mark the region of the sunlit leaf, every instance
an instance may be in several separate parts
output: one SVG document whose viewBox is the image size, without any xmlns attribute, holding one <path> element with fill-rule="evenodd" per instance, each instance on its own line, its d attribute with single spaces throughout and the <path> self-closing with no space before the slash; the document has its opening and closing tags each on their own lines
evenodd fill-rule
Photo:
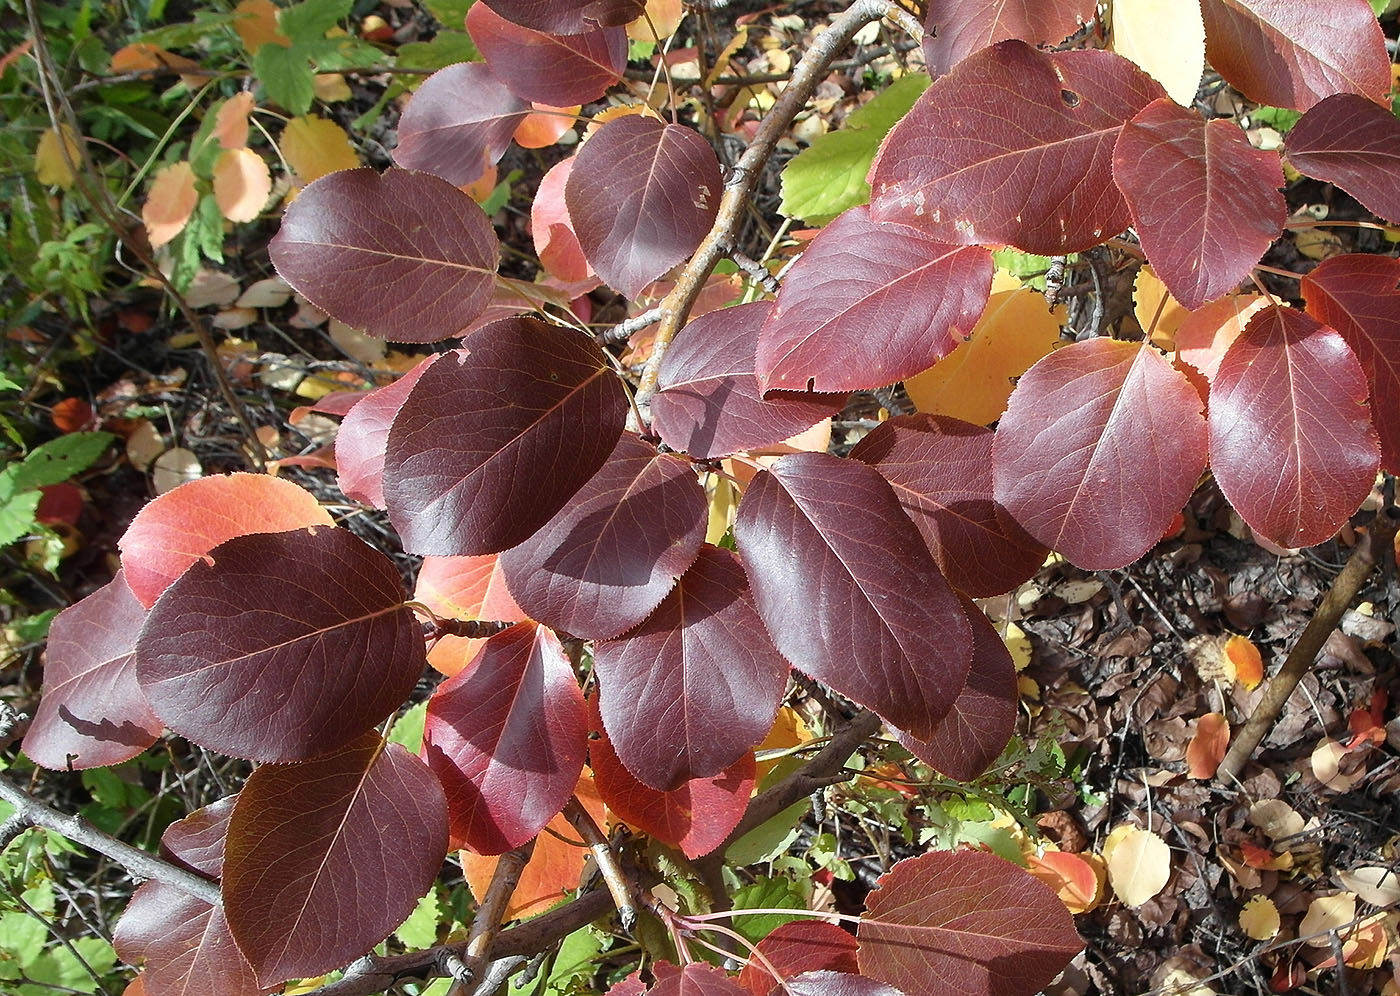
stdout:
<svg viewBox="0 0 1400 996">
<path fill-rule="evenodd" d="M 1160 836 L 1152 831 L 1125 825 L 1115 829 L 1110 846 L 1105 845 L 1104 854 L 1107 863 L 1109 881 L 1116 895 L 1128 906 L 1139 906 L 1156 896 L 1164 889 L 1171 875 L 1171 857 L 1170 850 Z"/>
<path fill-rule="evenodd" d="M 615 26 L 627 24 L 640 17 L 645 7 L 645 0 L 489 0 L 495 12 L 517 24 L 537 30 L 562 34 L 573 34 L 595 25 Z"/>
<path fill-rule="evenodd" d="M 361 165 L 347 134 L 336 122 L 313 115 L 305 115 L 288 120 L 279 143 L 283 156 L 305 185 L 337 171 L 354 169 Z"/>
<path fill-rule="evenodd" d="M 1313 899 L 1297 928 L 1299 937 L 1308 938 L 1307 943 L 1320 947 L 1328 945 L 1327 933 L 1344 927 L 1356 919 L 1356 896 L 1349 893 L 1340 893 L 1335 895 L 1321 896 Z"/>
<path fill-rule="evenodd" d="M 1062 851 L 1047 851 L 1042 855 L 1032 855 L 1027 858 L 1029 873 L 1051 888 L 1072 914 L 1084 913 L 1096 907 L 1101 899 L 1098 873 L 1090 862 L 1080 855 Z"/>
<path fill-rule="evenodd" d="M 541 263 L 550 274 L 564 282 L 582 282 L 594 275 L 575 233 L 565 200 L 565 188 L 576 159 L 572 157 L 553 165 L 541 180 L 531 205 L 531 236 Z"/>
<path fill-rule="evenodd" d="M 1230 345 L 1238 338 L 1253 315 L 1271 304 L 1271 300 L 1260 295 L 1235 295 L 1205 305 L 1184 315 L 1175 334 L 1177 357 L 1176 365 L 1190 379 L 1205 401 L 1208 397 L 1210 384 L 1214 381 L 1221 362 Z"/>
<path fill-rule="evenodd" d="M 1255 895 L 1242 907 L 1238 920 L 1240 928 L 1252 939 L 1264 941 L 1269 940 L 1276 936 L 1280 928 L 1281 922 L 1279 912 L 1273 900 L 1263 895 Z"/>
<path fill-rule="evenodd" d="M 1261 655 L 1256 645 L 1247 638 L 1239 635 L 1232 635 L 1225 643 L 1222 652 L 1233 668 L 1235 679 L 1241 683 L 1246 690 L 1251 690 L 1262 681 L 1264 671 Z"/>
<path fill-rule="evenodd" d="M 366 393 L 345 414 L 335 440 L 335 459 L 338 483 L 343 493 L 351 499 L 366 502 L 381 510 L 385 507 L 383 493 L 383 467 L 388 436 L 393 420 L 419 378 L 442 354 L 431 354 L 393 383 Z"/>
<path fill-rule="evenodd" d="M 478 619 L 514 623 L 527 618 L 511 596 L 501 572 L 498 555 L 443 557 L 425 557 L 419 571 L 413 598 L 440 616 L 467 620 Z M 449 636 L 443 637 L 429 652 L 428 662 L 449 677 L 457 673 L 474 658 L 487 639 Z"/>
<path fill-rule="evenodd" d="M 1225 755 L 1230 736 L 1230 728 L 1226 718 L 1222 713 L 1212 712 L 1203 715 L 1197 720 L 1195 733 L 1186 750 L 1187 773 L 1190 778 L 1208 779 L 1213 777 Z"/>
<path fill-rule="evenodd" d="M 215 162 L 213 169 L 213 191 L 216 203 L 224 217 L 233 222 L 247 222 L 255 220 L 267 202 L 272 190 L 272 179 L 266 163 L 258 154 L 247 148 L 224 150 Z"/>
<path fill-rule="evenodd" d="M 1193 104 L 1204 71 L 1205 55 L 1205 33 L 1199 4 L 1168 0 L 1116 0 L 1111 8 L 1112 49 L 1130 59 L 1163 85 L 1169 96 L 1178 104 L 1189 107 Z"/>
<path fill-rule="evenodd" d="M 855 938 L 835 924 L 812 920 L 799 920 L 779 926 L 757 943 L 758 952 L 786 978 L 807 972 L 818 971 L 853 973 L 858 971 Z M 778 987 L 778 982 L 762 963 L 752 957 L 740 973 L 737 983 L 755 996 L 767 996 Z"/>
<path fill-rule="evenodd" d="M 582 108 L 581 104 L 565 107 L 534 103 L 533 109 L 518 125 L 513 135 L 513 142 L 523 148 L 532 149 L 552 147 L 577 124 Z"/>
<path fill-rule="evenodd" d="M 932 0 L 926 5 L 924 50 L 930 73 L 936 77 L 945 73 L 964 58 L 986 47 L 1008 39 L 1020 39 L 1035 45 L 1056 45 L 1094 16 L 1094 5 L 1088 0 L 1044 0 L 1030 4 L 1022 0 L 981 0 L 972 4 L 961 0 Z"/>
</svg>

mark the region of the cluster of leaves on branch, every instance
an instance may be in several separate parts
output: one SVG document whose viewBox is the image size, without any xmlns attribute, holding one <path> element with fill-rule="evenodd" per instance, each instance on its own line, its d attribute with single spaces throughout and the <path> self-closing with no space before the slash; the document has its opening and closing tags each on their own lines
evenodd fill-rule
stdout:
<svg viewBox="0 0 1400 996">
<path fill-rule="evenodd" d="M 533 236 L 546 269 L 635 295 L 679 265 L 686 269 L 660 307 L 661 331 L 635 396 L 606 348 L 575 328 L 528 316 L 495 276 L 499 249 L 488 215 L 461 190 L 501 157 L 532 102 L 571 107 L 597 100 L 624 74 L 627 25 L 645 12 L 641 0 L 478 0 L 465 22 L 485 61 L 448 67 L 426 81 L 404 113 L 394 169 L 334 171 L 306 187 L 288 209 L 270 254 L 281 276 L 329 315 L 393 342 L 461 341 L 346 411 L 335 454 L 347 496 L 386 511 L 406 550 L 424 558 L 413 603 L 389 559 L 334 523 L 307 492 L 275 478 L 239 475 L 190 483 L 148 504 L 122 540 L 123 574 L 54 622 L 41 706 L 23 748 L 43 766 L 87 768 L 134 757 L 167 729 L 204 747 L 259 763 L 241 793 L 173 825 L 164 842 L 169 860 L 220 883 L 222 907 L 148 884 L 120 923 L 118 950 L 146 966 L 146 993 L 179 992 L 196 971 L 220 994 L 254 993 L 346 964 L 389 934 L 431 884 L 449 847 L 492 856 L 529 844 L 572 798 L 586 765 L 611 812 L 694 860 L 723 848 L 746 812 L 756 779 L 753 749 L 773 724 L 792 667 L 880 717 L 912 753 L 951 777 L 973 778 L 998 757 L 1014 726 L 1016 681 L 1006 648 L 972 599 L 1012 590 L 1054 549 L 1085 569 L 1123 567 L 1161 538 L 1208 468 L 1238 513 L 1263 539 L 1292 548 L 1325 541 L 1359 508 L 1380 469 L 1400 470 L 1400 261 L 1383 255 L 1339 255 L 1306 276 L 1300 309 L 1274 299 L 1202 350 L 1212 364 L 1169 359 L 1152 344 L 1095 336 L 1049 352 L 1020 377 L 994 429 L 930 413 L 887 420 L 844 457 L 805 451 L 760 464 L 755 455 L 840 410 L 850 392 L 883 387 L 932 369 L 970 336 L 989 303 L 996 247 L 1057 256 L 1133 241 L 1183 306 L 1197 310 L 1236 291 L 1286 226 L 1281 158 L 1192 106 L 1200 69 L 1182 97 L 1121 53 L 1093 47 L 1049 50 L 1094 17 L 1094 3 L 1060 0 L 1017 18 L 1007 4 L 930 3 L 925 56 L 936 77 L 885 136 L 868 170 L 869 203 L 849 205 L 813 238 L 771 299 L 713 311 L 681 327 L 749 186 L 753 163 L 726 172 L 700 132 L 646 113 L 604 115 L 578 153 L 544 177 Z M 903 861 L 879 880 L 851 950 L 833 940 L 818 964 L 773 958 L 803 996 L 1035 992 L 1080 948 L 1069 915 L 1052 891 L 1012 864 L 979 852 L 941 852 Z M 1391 79 L 1382 33 L 1366 0 L 1309 5 L 1202 0 L 1204 55 L 1247 98 L 1303 112 L 1283 151 L 1294 169 L 1341 187 L 1382 219 L 1399 221 L 1400 124 L 1387 109 Z M 428 660 L 451 677 L 431 695 L 418 757 L 375 730 L 404 703 Z M 657 966 L 651 993 L 723 996 L 747 991 L 711 965 Z M 702 475 L 742 489 L 730 539 L 715 535 Z M 483 641 L 434 622 L 429 656 L 416 609 L 511 625 Z M 858 0 L 827 32 L 841 40 L 893 8 Z M 584 695 L 580 647 L 593 662 Z"/>
</svg>

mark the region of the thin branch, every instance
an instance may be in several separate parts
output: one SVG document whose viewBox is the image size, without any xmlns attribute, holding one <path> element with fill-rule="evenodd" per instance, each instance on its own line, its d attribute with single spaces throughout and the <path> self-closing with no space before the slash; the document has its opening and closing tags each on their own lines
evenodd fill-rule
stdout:
<svg viewBox="0 0 1400 996">
<path fill-rule="evenodd" d="M 603 344 L 611 344 L 627 340 L 635 333 L 659 321 L 662 316 L 661 308 L 654 308 L 634 316 L 596 334 L 595 340 Z"/>
<path fill-rule="evenodd" d="M 522 872 L 532 853 L 535 845 L 532 841 L 500 856 L 487 890 L 478 907 L 472 922 L 465 950 L 462 955 L 465 965 L 465 975 L 454 972 L 455 981 L 447 996 L 468 996 L 476 990 L 473 981 L 479 979 L 485 969 L 510 900 L 518 885 Z"/>
<path fill-rule="evenodd" d="M 587 845 L 597 865 L 602 878 L 616 905 L 623 928 L 630 933 L 636 922 L 636 905 L 633 900 L 632 892 L 607 839 L 590 814 L 574 795 L 564 807 L 563 814 Z"/>
</svg>

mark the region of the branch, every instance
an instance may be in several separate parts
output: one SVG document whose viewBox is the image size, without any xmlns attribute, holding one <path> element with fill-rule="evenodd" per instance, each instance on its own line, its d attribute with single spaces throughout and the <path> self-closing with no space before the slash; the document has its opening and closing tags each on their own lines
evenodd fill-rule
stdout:
<svg viewBox="0 0 1400 996">
<path fill-rule="evenodd" d="M 69 840 L 106 856 L 119 864 L 135 878 L 156 880 L 216 907 L 221 906 L 221 894 L 216 883 L 150 853 L 127 844 L 103 832 L 77 815 L 65 815 L 36 800 L 8 779 L 0 775 L 0 798 L 14 806 L 16 813 L 4 823 L 7 831 L 13 830 L 17 818 L 31 825 L 55 831 Z"/>
<path fill-rule="evenodd" d="M 623 928 L 630 933 L 636 922 L 636 906 L 632 898 L 631 891 L 606 838 L 591 815 L 575 794 L 564 807 L 563 814 L 586 844 L 591 852 L 606 886 L 616 905 Z"/>
<path fill-rule="evenodd" d="M 531 841 L 500 856 L 485 895 L 481 899 L 472 922 L 463 958 L 457 967 L 464 970 L 452 973 L 456 979 L 447 996 L 470 996 L 477 988 L 471 983 L 481 977 L 490 959 L 491 949 L 499 931 L 511 898 L 517 888 L 522 872 L 534 849 L 535 841 Z M 455 960 L 457 956 L 452 954 L 446 961 Z"/>
</svg>

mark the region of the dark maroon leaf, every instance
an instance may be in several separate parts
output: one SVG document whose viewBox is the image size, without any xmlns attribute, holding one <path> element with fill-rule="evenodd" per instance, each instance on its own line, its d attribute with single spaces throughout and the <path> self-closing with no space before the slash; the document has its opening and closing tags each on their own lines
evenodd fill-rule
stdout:
<svg viewBox="0 0 1400 996">
<path fill-rule="evenodd" d="M 806 429 L 844 408 L 845 394 L 827 396 L 803 393 L 776 393 L 765 401 L 755 371 L 758 334 L 773 307 L 772 302 L 755 302 L 711 312 L 687 324 L 667 352 L 660 371 L 659 388 L 651 403 L 652 427 L 669 446 L 703 460 L 775 444 Z"/>
<path fill-rule="evenodd" d="M 946 714 L 966 681 L 971 653 L 971 634 L 967 619 L 918 532 L 879 473 L 865 464 L 820 453 L 786 455 L 749 485 L 738 511 L 734 533 L 760 616 L 779 650 L 800 670 L 875 711 L 897 727 L 928 737 Z"/>
<path fill-rule="evenodd" d="M 919 759 L 945 775 L 961 781 L 970 781 L 986 771 L 1006 747 L 1014 730 L 1018 704 L 1018 685 L 1014 665 L 1006 645 L 984 613 L 964 594 L 960 600 L 973 632 L 973 657 L 967 681 L 949 713 L 938 726 L 932 737 L 921 740 L 899 731 L 898 741 Z"/>
<path fill-rule="evenodd" d="M 1128 227 L 1130 214 L 1112 179 L 1112 152 L 1122 126 L 1164 90 L 1126 58 L 1101 50 L 1043 53 L 1013 39 L 973 54 L 931 85 L 887 137 L 871 169 L 872 218 L 914 225 L 943 241 L 961 244 L 1010 244 L 1027 251 L 1054 255 L 1090 248 Z"/>
<path fill-rule="evenodd" d="M 807 972 L 786 980 L 786 996 L 904 996 L 903 992 L 887 984 L 860 975 L 825 970 Z"/>
<path fill-rule="evenodd" d="M 930 0 L 926 7 L 924 49 L 929 72 L 935 78 L 947 72 L 962 59 L 988 46 L 1007 39 L 1018 39 L 1036 45 L 1055 45 L 1076 31 L 1080 23 L 1089 21 L 1095 13 L 1095 4 L 1090 0 L 981 0 L 971 3 L 966 0 Z"/>
<path fill-rule="evenodd" d="M 286 210 L 280 230 L 269 246 L 270 257 L 282 277 L 316 306 L 341 321 L 379 337 L 400 342 L 432 342 L 457 335 L 489 304 L 499 247 L 490 223 L 480 206 L 449 182 L 431 174 L 395 169 L 380 174 L 370 168 L 334 172 L 309 184 Z"/>
<path fill-rule="evenodd" d="M 385 507 L 382 482 L 386 445 L 391 424 L 419 378 L 435 361 L 445 354 L 436 353 L 428 356 L 392 384 L 364 394 L 345 416 L 336 435 L 334 448 L 338 483 L 343 493 L 351 499 L 366 502 L 381 510 Z"/>
<path fill-rule="evenodd" d="M 1309 313 L 1341 333 L 1360 361 L 1369 382 L 1371 409 L 1375 417 L 1382 451 L 1382 466 L 1392 473 L 1400 472 L 1400 397 L 1400 260 L 1384 256 L 1349 254 L 1328 259 L 1302 279 L 1302 291 Z"/>
<path fill-rule="evenodd" d="M 757 341 L 756 373 L 763 389 L 831 392 L 880 387 L 926 370 L 970 335 L 988 300 L 992 271 L 991 253 L 981 247 L 945 244 L 908 225 L 872 222 L 868 208 L 861 206 L 846 211 L 825 228 L 792 267 Z"/>
<path fill-rule="evenodd" d="M 710 777 L 694 779 L 671 791 L 657 791 L 637 780 L 619 760 L 599 716 L 597 698 L 593 696 L 587 701 L 590 732 L 597 735 L 589 741 L 589 762 L 599 794 L 609 811 L 620 819 L 667 845 L 677 847 L 691 860 L 714 851 L 739 823 L 748 807 L 756 779 L 756 764 L 753 753 L 746 753 L 725 771 Z"/>
<path fill-rule="evenodd" d="M 545 524 L 604 463 L 622 433 L 628 406 L 625 390 L 601 350 L 581 334 L 527 317 L 494 322 L 469 336 L 463 346 L 419 377 L 388 433 L 383 490 L 391 519 L 407 551 L 424 555 L 466 555 L 498 552 L 520 543 Z"/>
<path fill-rule="evenodd" d="M 1323 5 L 1289 3 L 1285 0 L 1202 0 L 1207 59 L 1213 68 L 1254 102 L 1304 110 L 1337 92 L 1353 92 L 1380 101 L 1390 88 L 1390 70 L 1382 33 L 1371 5 L 1364 0 L 1331 0 Z"/>
<path fill-rule="evenodd" d="M 581 33 L 563 35 L 546 33 L 508 21 L 483 3 L 472 5 L 467 15 L 466 26 L 491 71 L 514 93 L 522 99 L 557 107 L 568 107 L 596 100 L 621 78 L 627 59 L 627 37 L 621 27 L 587 27 Z"/>
<path fill-rule="evenodd" d="M 1395 181 L 1400 174 L 1400 121 L 1390 110 L 1363 97 L 1348 93 L 1334 95 L 1318 103 L 1301 118 L 1287 136 L 1286 153 L 1291 165 L 1304 174 L 1334 184 L 1353 196 L 1371 212 L 1391 222 L 1400 222 L 1400 185 Z"/>
<path fill-rule="evenodd" d="M 1379 463 L 1379 444 L 1367 405 L 1367 382 L 1361 364 L 1340 333 L 1295 308 L 1273 306 L 1257 313 L 1224 355 L 1210 391 L 1210 457 L 1213 473 L 1224 495 L 1248 525 L 1269 541 L 1288 548 L 1311 546 L 1329 539 L 1358 507 L 1372 487 Z"/>
<path fill-rule="evenodd" d="M 529 104 L 512 93 L 483 63 L 461 63 L 446 67 L 428 77 L 414 94 L 398 125 L 398 144 L 393 153 L 396 165 L 437 175 L 455 185 L 469 184 L 480 178 L 488 166 L 496 164 L 509 146 L 516 128 L 530 110 Z"/>
<path fill-rule="evenodd" d="M 565 187 L 565 201 L 580 244 L 595 272 L 608 284 L 635 298 L 647 285 L 687 258 L 702 240 L 716 217 L 721 193 L 719 164 L 709 143 L 694 130 L 639 115 L 628 115 L 607 122 L 581 147 Z"/>
<path fill-rule="evenodd" d="M 749 593 L 745 573 L 733 554 L 707 545 L 670 594 L 641 626 L 619 639 L 595 645 L 595 669 L 599 679 L 602 718 L 617 753 L 630 772 L 647 786 L 664 791 L 680 787 L 684 782 L 721 773 L 762 740 L 771 727 L 786 686 L 788 665 L 768 640 Z"/>
<path fill-rule="evenodd" d="M 1084 946 L 1067 909 L 1051 889 L 1008 861 L 982 851 L 934 852 L 900 862 L 878 880 L 878 888 L 867 898 L 867 911 L 858 928 L 859 962 L 863 974 L 904 987 L 910 993 L 959 993 L 968 996 L 1028 996 L 1046 986 Z"/>
<path fill-rule="evenodd" d="M 645 0 L 491 0 L 490 6 L 495 12 L 519 25 L 542 31 L 563 34 L 578 33 L 593 25 L 624 25 L 642 16 L 645 9 Z"/>
<path fill-rule="evenodd" d="M 142 884 L 128 904 L 113 935 L 113 943 L 122 959 L 130 964 L 147 963 L 142 978 L 146 996 L 252 996 L 269 990 L 258 985 L 252 968 L 236 946 L 222 911 L 159 881 Z M 214 879 L 221 875 L 226 828 L 236 800 L 230 796 L 170 825 L 161 838 L 161 854 L 172 862 Z"/>
<path fill-rule="evenodd" d="M 1197 112 L 1183 108 L 1169 98 L 1160 98 L 1147 106 L 1123 128 L 1114 151 L 1114 176 L 1131 209 L 1134 226 L 1155 272 L 1183 305 L 1191 311 L 1234 290 L 1281 231 L 1288 210 L 1279 188 L 1284 181 L 1278 154 L 1254 149 L 1239 126 L 1227 120 L 1204 121 Z"/>
<path fill-rule="evenodd" d="M 740 988 L 731 978 L 715 967 L 701 962 L 693 962 L 686 965 L 679 971 L 659 979 L 648 992 L 653 996 L 747 996 L 746 991 Z"/>
<path fill-rule="evenodd" d="M 45 657 L 40 703 L 22 743 L 22 751 L 37 764 L 51 769 L 83 769 L 117 764 L 139 754 L 156 741 L 163 728 L 137 682 L 134 653 L 137 639 L 146 614 L 119 572 L 111 582 L 59 613 L 52 623 Z"/>
<path fill-rule="evenodd" d="M 491 638 L 471 665 L 441 685 L 430 699 L 425 724 L 424 755 L 447 791 L 453 844 L 484 854 L 498 854 L 531 840 L 560 810 L 573 792 L 584 762 L 587 742 L 586 715 L 581 691 L 558 638 L 547 628 L 525 621 Z"/>
<path fill-rule="evenodd" d="M 447 852 L 447 806 L 441 786 L 421 760 L 371 731 L 335 751 L 301 763 L 257 767 L 241 791 L 229 823 L 222 886 L 225 914 L 238 945 L 252 964 L 260 982 L 270 985 L 327 971 L 364 954 L 402 923 L 435 879 Z"/>
<path fill-rule="evenodd" d="M 1193 491 L 1207 460 L 1207 438 L 1200 396 L 1183 374 L 1150 346 L 1098 338 L 1072 344 L 1041 359 L 1020 379 L 996 432 L 993 450 L 995 498 L 1031 536 L 1086 570 L 1117 569 L 1137 559 L 1157 542 Z"/>
<path fill-rule="evenodd" d="M 802 919 L 780 925 L 757 943 L 758 953 L 790 983 L 792 976 L 817 970 L 844 973 L 858 972 L 855 937 L 834 924 L 817 920 Z M 768 996 L 779 985 L 765 965 L 751 956 L 738 978 L 738 984 L 756 996 Z"/>
<path fill-rule="evenodd" d="M 647 617 L 694 560 L 707 531 L 707 500 L 692 468 L 679 458 L 661 453 L 631 433 L 624 433 L 604 466 L 533 536 L 501 555 L 502 571 L 513 598 L 528 616 L 564 632 L 587 639 L 607 639 L 631 628 Z"/>
<path fill-rule="evenodd" d="M 1047 550 L 1028 535 L 993 498 L 992 454 L 994 433 L 989 429 L 949 417 L 923 414 L 892 418 L 872 431 L 851 451 L 851 457 L 875 467 L 890 482 L 902 507 L 918 528 L 949 584 L 974 597 L 988 597 L 1006 592 L 1030 578 L 1043 563 Z"/>
<path fill-rule="evenodd" d="M 407 696 L 426 664 L 421 628 L 406 606 L 399 573 L 390 560 L 344 529 L 324 528 L 238 537 L 219 545 L 168 588 L 150 611 L 136 646 L 137 677 L 153 709 L 169 728 L 206 748 L 257 761 L 287 761 L 307 758 L 344 746 L 390 714 Z"/>
</svg>

